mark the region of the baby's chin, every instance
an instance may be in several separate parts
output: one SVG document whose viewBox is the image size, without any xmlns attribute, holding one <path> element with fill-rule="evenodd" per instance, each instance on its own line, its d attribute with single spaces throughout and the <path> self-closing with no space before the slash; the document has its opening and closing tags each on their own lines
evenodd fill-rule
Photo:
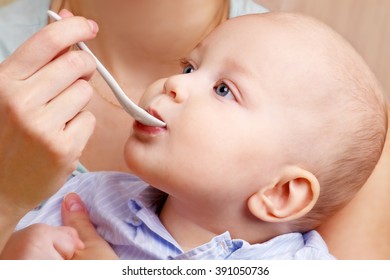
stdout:
<svg viewBox="0 0 390 280">
<path fill-rule="evenodd" d="M 137 175 L 135 176 L 141 177 L 145 174 L 148 168 L 153 168 L 148 159 L 152 159 L 149 151 L 149 147 L 143 143 L 137 140 L 135 136 L 130 136 L 127 141 L 124 148 L 124 158 L 126 165 L 132 174 Z"/>
</svg>

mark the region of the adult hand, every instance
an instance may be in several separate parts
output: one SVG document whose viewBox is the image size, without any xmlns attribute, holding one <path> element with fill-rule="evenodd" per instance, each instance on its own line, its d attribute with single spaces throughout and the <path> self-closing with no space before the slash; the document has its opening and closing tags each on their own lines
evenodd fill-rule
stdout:
<svg viewBox="0 0 390 280">
<path fill-rule="evenodd" d="M 44 224 L 34 224 L 30 226 L 14 233 L 7 243 L 0 255 L 0 259 L 7 260 L 66 260 L 72 258 L 76 250 L 80 250 L 84 248 L 82 241 L 79 238 L 75 229 L 70 227 L 60 226 L 62 227 L 55 227 Z"/>
<path fill-rule="evenodd" d="M 89 218 L 86 208 L 78 195 L 74 193 L 69 193 L 64 199 L 62 206 L 62 216 L 63 224 L 66 226 L 72 227 L 76 229 L 80 238 L 84 244 L 84 249 L 76 251 L 73 258 L 79 260 L 83 259 L 104 260 L 109 260 L 118 259 L 118 257 L 110 246 L 96 231 Z"/>
<path fill-rule="evenodd" d="M 97 24 L 82 17 L 73 17 L 68 11 L 62 11 L 61 15 L 65 19 L 48 25 L 30 38 L 0 65 L 0 227 L 10 229 L 26 212 L 57 191 L 77 165 L 81 153 L 94 128 L 95 120 L 92 114 L 83 110 L 94 92 L 87 81 L 93 73 L 96 67 L 94 60 L 89 54 L 83 51 L 68 51 L 70 46 L 77 42 L 94 38 L 98 30 Z"/>
</svg>

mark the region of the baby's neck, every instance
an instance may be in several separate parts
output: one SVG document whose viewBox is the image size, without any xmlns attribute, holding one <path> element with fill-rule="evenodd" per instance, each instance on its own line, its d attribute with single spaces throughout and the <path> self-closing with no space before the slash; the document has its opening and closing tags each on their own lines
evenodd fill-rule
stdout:
<svg viewBox="0 0 390 280">
<path fill-rule="evenodd" d="M 184 209 L 174 202 L 169 195 L 160 213 L 159 217 L 162 223 L 168 231 L 173 237 L 180 246 L 183 251 L 188 251 L 209 241 L 215 236 L 218 235 L 218 232 L 214 232 L 213 229 L 199 221 L 194 221 L 191 217 L 190 219 L 191 214 L 186 211 L 183 211 Z"/>
<path fill-rule="evenodd" d="M 175 240 L 181 247 L 183 251 L 188 251 L 192 249 L 208 242 L 214 237 L 219 235 L 225 232 L 229 232 L 232 239 L 242 239 L 252 244 L 264 242 L 279 234 L 284 233 L 278 231 L 279 226 L 275 228 L 273 224 L 262 222 L 251 216 L 244 213 L 240 214 L 240 210 L 224 209 L 211 209 L 205 205 L 192 207 L 189 203 L 182 203 L 169 196 L 168 197 L 159 215 L 162 223 Z M 231 213 L 238 213 L 236 215 Z"/>
</svg>

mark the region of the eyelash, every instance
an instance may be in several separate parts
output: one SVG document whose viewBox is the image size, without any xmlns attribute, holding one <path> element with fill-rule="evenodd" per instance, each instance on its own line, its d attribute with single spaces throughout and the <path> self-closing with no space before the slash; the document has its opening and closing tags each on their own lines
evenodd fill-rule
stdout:
<svg viewBox="0 0 390 280">
<path fill-rule="evenodd" d="M 185 68 L 189 66 L 192 66 L 194 70 L 196 69 L 191 62 L 190 63 L 187 59 L 183 58 L 181 60 L 180 58 L 180 63 L 182 70 L 182 74 L 185 74 L 184 71 Z"/>
</svg>

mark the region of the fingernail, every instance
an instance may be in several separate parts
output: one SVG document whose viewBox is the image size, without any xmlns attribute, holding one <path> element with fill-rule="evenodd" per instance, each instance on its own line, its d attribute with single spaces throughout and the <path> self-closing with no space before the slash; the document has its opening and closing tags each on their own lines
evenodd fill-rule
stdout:
<svg viewBox="0 0 390 280">
<path fill-rule="evenodd" d="M 99 29 L 97 23 L 94 21 L 89 19 L 87 20 L 91 28 L 91 30 L 94 34 L 97 33 Z"/>
<path fill-rule="evenodd" d="M 63 201 L 65 205 L 65 208 L 70 212 L 84 212 L 85 210 L 85 209 L 77 194 L 73 193 L 70 193 L 65 196 Z"/>
</svg>

